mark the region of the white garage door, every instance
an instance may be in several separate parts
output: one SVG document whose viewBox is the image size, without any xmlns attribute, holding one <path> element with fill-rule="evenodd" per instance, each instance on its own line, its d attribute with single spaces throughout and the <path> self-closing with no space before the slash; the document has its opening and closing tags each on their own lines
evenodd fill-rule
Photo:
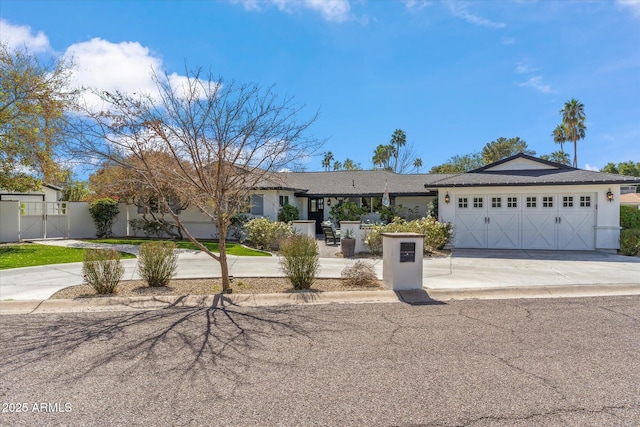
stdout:
<svg viewBox="0 0 640 427">
<path fill-rule="evenodd" d="M 595 194 L 588 193 L 568 194 L 529 194 L 459 195 L 456 199 L 455 245 L 460 248 L 537 249 L 590 250 L 595 249 Z"/>
</svg>

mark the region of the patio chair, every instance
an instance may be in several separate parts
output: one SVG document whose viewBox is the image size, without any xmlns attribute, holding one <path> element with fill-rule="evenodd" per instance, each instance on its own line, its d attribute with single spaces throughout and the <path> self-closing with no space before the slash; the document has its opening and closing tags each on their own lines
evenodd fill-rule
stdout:
<svg viewBox="0 0 640 427">
<path fill-rule="evenodd" d="M 325 244 L 328 243 L 329 239 L 333 239 L 333 244 L 336 245 L 340 240 L 340 230 L 335 228 L 334 224 L 330 222 L 324 222 L 321 224 L 325 240 Z"/>
</svg>

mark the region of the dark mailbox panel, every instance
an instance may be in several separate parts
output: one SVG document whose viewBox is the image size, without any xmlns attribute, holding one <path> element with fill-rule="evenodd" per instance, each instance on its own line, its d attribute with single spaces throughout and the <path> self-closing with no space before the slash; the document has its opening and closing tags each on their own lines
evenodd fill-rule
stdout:
<svg viewBox="0 0 640 427">
<path fill-rule="evenodd" d="M 415 246 L 416 246 L 415 242 L 400 242 L 400 263 L 409 262 L 415 262 Z"/>
</svg>

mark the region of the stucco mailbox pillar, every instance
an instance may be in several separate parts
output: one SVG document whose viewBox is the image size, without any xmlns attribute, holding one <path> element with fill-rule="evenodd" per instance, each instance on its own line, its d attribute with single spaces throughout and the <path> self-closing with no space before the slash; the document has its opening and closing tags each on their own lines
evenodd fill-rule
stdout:
<svg viewBox="0 0 640 427">
<path fill-rule="evenodd" d="M 316 220 L 292 220 L 292 226 L 296 233 L 299 234 L 304 235 L 315 238 L 315 228 Z"/>
<path fill-rule="evenodd" d="M 383 284 L 386 289 L 396 290 L 422 289 L 423 251 L 424 235 L 417 233 L 400 232 L 396 233 L 382 233 L 383 241 Z"/>
</svg>

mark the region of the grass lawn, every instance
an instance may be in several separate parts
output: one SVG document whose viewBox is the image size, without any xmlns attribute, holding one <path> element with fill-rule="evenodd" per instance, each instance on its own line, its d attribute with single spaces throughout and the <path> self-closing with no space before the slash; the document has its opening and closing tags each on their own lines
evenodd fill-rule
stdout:
<svg viewBox="0 0 640 427">
<path fill-rule="evenodd" d="M 227 254 L 239 256 L 271 256 L 270 253 L 255 250 L 236 243 L 227 242 L 226 244 Z M 89 242 L 115 244 L 139 245 L 146 242 L 153 241 L 153 239 L 133 238 L 126 239 L 94 239 L 88 240 Z M 174 241 L 177 247 L 183 249 L 200 250 L 191 241 Z M 218 241 L 201 241 L 201 243 L 213 252 L 219 252 Z"/>
<path fill-rule="evenodd" d="M 33 243 L 24 243 L 22 244 L 16 244 L 0 245 L 0 270 L 5 269 L 64 263 L 82 262 L 85 249 L 72 248 L 44 245 Z M 121 253 L 121 258 L 135 258 L 133 254 Z"/>
</svg>

